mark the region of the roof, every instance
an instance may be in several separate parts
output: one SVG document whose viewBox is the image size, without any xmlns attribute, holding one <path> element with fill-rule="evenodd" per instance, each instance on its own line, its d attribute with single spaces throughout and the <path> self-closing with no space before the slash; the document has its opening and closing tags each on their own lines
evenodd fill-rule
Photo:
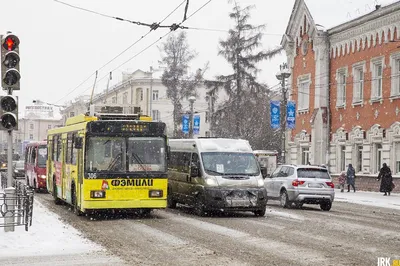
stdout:
<svg viewBox="0 0 400 266">
<path fill-rule="evenodd" d="M 196 146 L 199 151 L 204 152 L 248 152 L 253 153 L 252 148 L 247 140 L 239 139 L 217 138 L 199 138 L 197 139 L 170 139 L 169 142 L 171 149 L 176 151 L 181 150 L 191 150 L 195 151 Z"/>
</svg>

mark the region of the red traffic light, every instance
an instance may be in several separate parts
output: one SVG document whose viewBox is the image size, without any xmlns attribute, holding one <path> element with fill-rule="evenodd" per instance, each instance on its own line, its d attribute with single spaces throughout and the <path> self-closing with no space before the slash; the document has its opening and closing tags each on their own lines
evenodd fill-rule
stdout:
<svg viewBox="0 0 400 266">
<path fill-rule="evenodd" d="M 8 51 L 12 51 L 16 49 L 18 47 L 19 43 L 19 38 L 14 35 L 10 35 L 6 36 L 3 42 L 3 48 L 7 50 Z"/>
</svg>

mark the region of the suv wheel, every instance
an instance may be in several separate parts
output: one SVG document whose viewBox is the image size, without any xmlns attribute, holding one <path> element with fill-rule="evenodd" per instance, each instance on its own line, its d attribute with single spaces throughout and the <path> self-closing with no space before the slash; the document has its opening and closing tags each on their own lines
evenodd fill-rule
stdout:
<svg viewBox="0 0 400 266">
<path fill-rule="evenodd" d="M 289 201 L 287 191 L 285 190 L 283 190 L 280 195 L 280 205 L 284 208 L 290 208 L 291 204 Z"/>
<path fill-rule="evenodd" d="M 320 204 L 320 208 L 324 211 L 329 211 L 331 209 L 332 203 L 330 202 L 325 202 Z"/>
</svg>

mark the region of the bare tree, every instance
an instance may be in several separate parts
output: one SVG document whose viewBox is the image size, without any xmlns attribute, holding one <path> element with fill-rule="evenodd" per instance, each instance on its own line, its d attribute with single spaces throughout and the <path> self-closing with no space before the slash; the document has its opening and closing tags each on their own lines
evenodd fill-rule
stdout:
<svg viewBox="0 0 400 266">
<path fill-rule="evenodd" d="M 161 53 L 161 63 L 165 65 L 165 69 L 162 76 L 162 84 L 167 87 L 167 96 L 171 101 L 173 105 L 174 137 L 182 137 L 177 127 L 181 124 L 182 112 L 183 107 L 181 102 L 184 97 L 192 96 L 197 96 L 197 87 L 201 85 L 203 81 L 203 76 L 207 68 L 207 66 L 203 69 L 198 69 L 195 74 L 188 73 L 189 63 L 198 55 L 195 51 L 190 49 L 187 40 L 187 36 L 185 32 L 181 32 L 176 35 L 170 35 L 165 43 L 159 48 Z"/>
</svg>

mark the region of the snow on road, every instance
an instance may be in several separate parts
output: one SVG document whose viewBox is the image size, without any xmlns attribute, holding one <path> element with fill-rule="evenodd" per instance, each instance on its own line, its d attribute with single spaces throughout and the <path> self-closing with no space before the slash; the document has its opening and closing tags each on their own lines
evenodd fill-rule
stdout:
<svg viewBox="0 0 400 266">
<path fill-rule="evenodd" d="M 58 216 L 49 210 L 35 199 L 33 210 L 33 222 L 31 227 L 29 227 L 29 231 L 25 231 L 24 226 L 16 226 L 14 232 L 4 232 L 4 228 L 0 228 L 0 265 L 17 265 L 17 262 L 24 266 L 24 261 L 32 265 L 36 262 L 41 266 L 45 262 L 59 265 L 57 261 L 63 261 L 68 265 L 77 265 L 93 263 L 98 265 L 118 262 L 119 260 L 113 257 L 108 256 L 102 247 L 82 237 L 78 231 L 72 227 L 62 222 Z"/>
</svg>

